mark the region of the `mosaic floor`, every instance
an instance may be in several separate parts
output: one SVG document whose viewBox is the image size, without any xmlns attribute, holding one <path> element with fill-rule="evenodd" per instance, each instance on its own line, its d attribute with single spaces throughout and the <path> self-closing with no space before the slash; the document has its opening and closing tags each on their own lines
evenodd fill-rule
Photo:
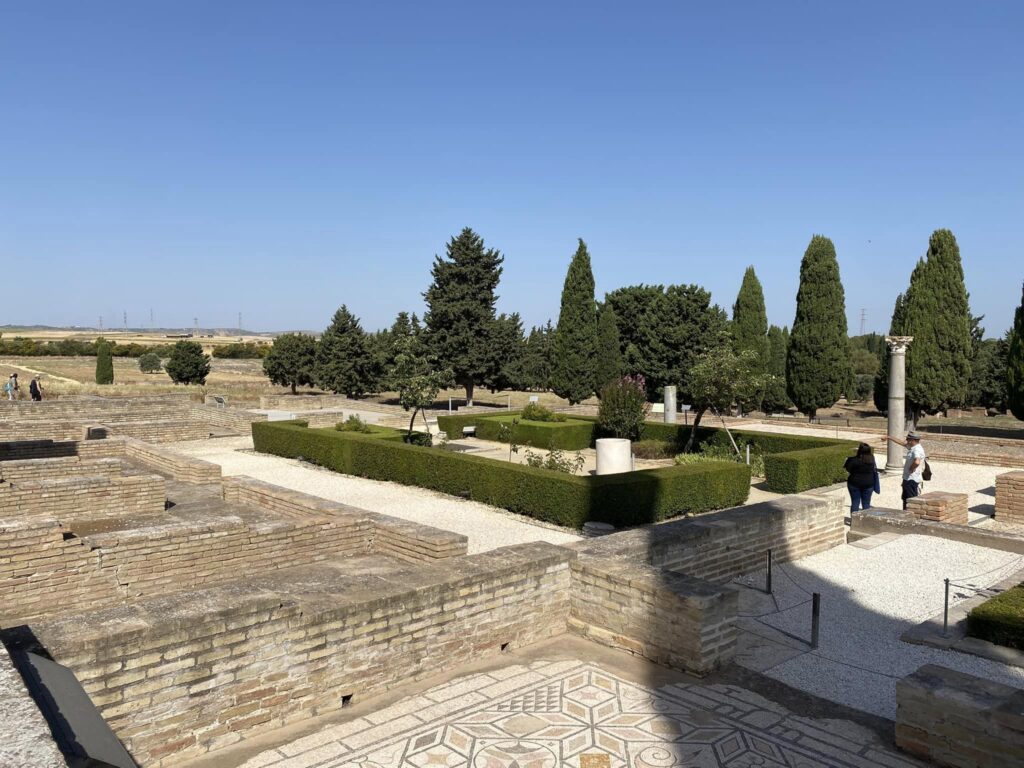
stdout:
<svg viewBox="0 0 1024 768">
<path fill-rule="evenodd" d="M 747 690 L 733 686 L 670 685 L 655 689 L 627 681 L 590 662 L 563 661 L 534 663 L 461 678 L 358 720 L 336 725 L 251 759 L 243 768 L 563 768 L 810 768 L 822 766 L 908 768 L 920 765 L 877 743 L 874 734 L 846 721 L 818 721 L 797 716 Z"/>
</svg>

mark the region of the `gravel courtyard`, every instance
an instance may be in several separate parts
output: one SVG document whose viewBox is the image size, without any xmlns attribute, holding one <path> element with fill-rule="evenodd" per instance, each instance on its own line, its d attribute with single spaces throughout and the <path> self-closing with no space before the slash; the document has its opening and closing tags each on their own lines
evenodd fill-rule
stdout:
<svg viewBox="0 0 1024 768">
<path fill-rule="evenodd" d="M 408 486 L 353 477 L 313 467 L 291 459 L 252 453 L 252 437 L 234 437 L 167 444 L 174 451 L 220 465 L 224 475 L 244 475 L 334 501 L 459 533 L 468 536 L 470 554 L 521 543 L 544 541 L 555 544 L 569 543 L 581 539 L 574 532 L 552 526 L 539 525 L 494 507 Z"/>
<path fill-rule="evenodd" d="M 890 719 L 895 717 L 895 686 L 898 679 L 931 662 L 1024 689 L 1024 670 L 962 653 L 908 644 L 900 640 L 901 633 L 943 611 L 943 578 L 980 587 L 990 586 L 1024 568 L 1024 556 L 926 536 L 904 535 L 870 550 L 847 544 L 774 569 L 774 596 L 757 591 L 764 584 L 761 575 L 740 578 L 741 643 L 736 662 L 808 693 Z M 812 651 L 805 641 L 810 635 L 812 592 L 821 593 L 820 646 Z M 952 596 L 951 605 L 973 596 L 973 592 L 961 591 Z"/>
</svg>

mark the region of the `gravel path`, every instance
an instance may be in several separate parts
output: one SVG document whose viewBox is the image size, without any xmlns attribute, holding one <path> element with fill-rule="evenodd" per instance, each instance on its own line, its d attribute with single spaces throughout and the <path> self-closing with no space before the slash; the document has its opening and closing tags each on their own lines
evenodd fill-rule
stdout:
<svg viewBox="0 0 1024 768">
<path fill-rule="evenodd" d="M 905 535 L 870 550 L 846 545 L 776 568 L 773 597 L 745 587 L 740 589 L 741 639 L 737 662 L 800 690 L 890 719 L 895 718 L 895 681 L 927 663 L 935 663 L 1024 689 L 1024 670 L 966 654 L 903 643 L 899 638 L 904 631 L 943 611 L 943 577 L 981 587 L 990 586 L 1024 568 L 1024 556 L 926 536 Z M 810 638 L 810 594 L 814 591 L 822 594 L 820 644 L 816 651 L 797 638 Z M 761 576 L 740 578 L 737 583 L 761 587 Z M 952 603 L 974 596 L 972 592 L 962 591 Z"/>
<path fill-rule="evenodd" d="M 579 540 L 579 535 L 565 529 L 539 525 L 497 508 L 413 487 L 343 475 L 279 457 L 245 452 L 253 450 L 250 436 L 175 443 L 167 445 L 172 450 L 221 465 L 224 475 L 244 475 L 334 501 L 463 534 L 468 537 L 470 554 L 516 544 L 537 541 L 564 544 Z"/>
</svg>

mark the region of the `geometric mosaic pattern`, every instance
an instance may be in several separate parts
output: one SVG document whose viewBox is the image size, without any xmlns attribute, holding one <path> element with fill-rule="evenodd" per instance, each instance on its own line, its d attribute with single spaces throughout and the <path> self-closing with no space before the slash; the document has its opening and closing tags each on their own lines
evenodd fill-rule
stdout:
<svg viewBox="0 0 1024 768">
<path fill-rule="evenodd" d="M 483 675 L 475 687 L 469 677 L 361 720 L 327 728 L 316 735 L 264 754 L 244 765 L 248 768 L 666 768 L 795 768 L 886 766 L 892 768 L 921 765 L 875 743 L 873 735 L 854 726 L 855 732 L 839 736 L 833 724 L 821 727 L 732 686 L 672 685 L 653 689 L 621 679 L 592 664 L 577 661 L 513 668 L 522 672 L 502 685 Z M 479 692 L 498 688 L 506 693 L 481 702 Z M 444 714 L 424 723 L 439 703 Z"/>
</svg>

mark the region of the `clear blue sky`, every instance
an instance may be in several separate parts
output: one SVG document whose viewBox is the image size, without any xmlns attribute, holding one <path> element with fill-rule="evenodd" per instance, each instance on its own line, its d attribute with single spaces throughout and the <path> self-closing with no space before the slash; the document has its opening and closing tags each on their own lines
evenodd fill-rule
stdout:
<svg viewBox="0 0 1024 768">
<path fill-rule="evenodd" d="M 812 233 L 826 234 L 836 242 L 853 333 L 865 308 L 868 330 L 885 331 L 893 303 L 934 228 L 949 227 L 959 239 L 974 310 L 992 335 L 1008 328 L 1024 281 L 1024 80 L 1024 6 L 1018 2 L 503 3 L 177 2 L 7 2 L 0 11 L 0 323 L 109 324 L 127 310 L 130 325 L 147 325 L 151 306 L 158 325 L 235 326 L 238 311 L 250 329 L 321 328 L 344 302 L 371 328 L 387 325 L 398 309 L 421 310 L 432 258 L 465 225 L 506 255 L 498 310 L 521 312 L 528 325 L 557 317 L 560 287 L 578 236 L 591 248 L 598 293 L 638 282 L 694 282 L 708 287 L 717 303 L 730 309 L 746 265 L 753 263 L 764 285 L 771 323 L 792 323 L 800 259 Z"/>
</svg>

